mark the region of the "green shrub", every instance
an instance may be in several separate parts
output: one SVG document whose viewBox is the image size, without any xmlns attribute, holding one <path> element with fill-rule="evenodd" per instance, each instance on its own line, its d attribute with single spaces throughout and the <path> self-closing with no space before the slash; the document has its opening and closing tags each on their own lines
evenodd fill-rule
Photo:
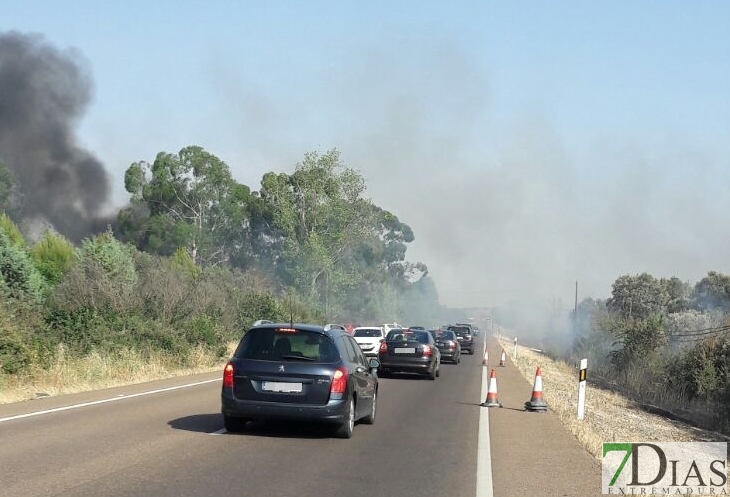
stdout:
<svg viewBox="0 0 730 497">
<path fill-rule="evenodd" d="M 28 367 L 32 361 L 32 355 L 30 349 L 18 333 L 11 329 L 4 329 L 0 324 L 0 372 L 8 374 L 15 374 L 19 373 Z"/>
<path fill-rule="evenodd" d="M 261 319 L 266 319 L 276 322 L 289 321 L 290 317 L 286 313 L 276 298 L 272 295 L 267 293 L 248 292 L 243 295 L 239 308 L 238 325 L 239 330 L 245 330 L 255 321 Z"/>
<path fill-rule="evenodd" d="M 30 326 L 33 322 L 33 312 L 31 307 L 21 302 L 13 301 L 6 301 L 4 296 L 0 294 L 0 373 L 11 374 L 18 374 L 30 366 L 33 360 L 33 354 L 27 338 L 31 330 Z"/>
<path fill-rule="evenodd" d="M 196 277 L 200 276 L 202 271 L 200 267 L 196 265 L 193 259 L 185 248 L 180 247 L 172 254 L 171 259 L 174 265 L 179 269 L 183 270 L 192 277 Z"/>
<path fill-rule="evenodd" d="M 59 283 L 62 278 L 70 269 L 76 260 L 76 251 L 73 245 L 66 239 L 62 236 L 51 231 L 46 231 L 39 241 L 35 243 L 30 252 L 32 258 L 39 271 L 47 281 L 53 285 Z"/>
<path fill-rule="evenodd" d="M 83 241 L 80 254 L 83 263 L 96 263 L 107 273 L 109 277 L 130 292 L 138 280 L 133 255 L 135 249 L 129 245 L 124 244 L 116 239 L 110 229 L 104 233 Z"/>
<path fill-rule="evenodd" d="M 25 250 L 12 243 L 10 239 L 4 232 L 0 232 L 0 279 L 4 280 L 4 285 L 10 295 L 15 298 L 28 300 L 38 303 L 43 299 L 45 287 L 43 279 L 39 271 L 33 264 L 29 256 Z"/>
<path fill-rule="evenodd" d="M 81 355 L 87 354 L 104 343 L 104 337 L 97 334 L 99 330 L 104 329 L 104 319 L 97 310 L 92 307 L 80 307 L 75 309 L 54 308 L 48 311 L 46 317 L 46 322 L 54 331 L 60 342 L 65 344 L 71 352 Z"/>
<path fill-rule="evenodd" d="M 25 240 L 20 230 L 14 222 L 3 212 L 0 216 L 0 233 L 4 233 L 8 238 L 11 245 L 22 248 L 26 246 Z"/>
<path fill-rule="evenodd" d="M 188 344 L 193 345 L 203 345 L 209 347 L 216 347 L 222 344 L 222 340 L 220 330 L 218 325 L 216 324 L 215 319 L 207 315 L 201 315 L 193 318 L 183 325 L 182 330 L 183 335 Z"/>
</svg>

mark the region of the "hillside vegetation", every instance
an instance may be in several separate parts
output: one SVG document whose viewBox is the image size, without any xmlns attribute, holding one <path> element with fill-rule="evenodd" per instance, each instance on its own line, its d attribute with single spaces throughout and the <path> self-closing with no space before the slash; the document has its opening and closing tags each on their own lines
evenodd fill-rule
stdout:
<svg viewBox="0 0 730 497">
<path fill-rule="evenodd" d="M 406 246 L 415 239 L 409 226 L 365 197 L 365 179 L 342 163 L 338 152 L 308 153 L 291 174 L 269 172 L 263 176 L 258 192 L 234 180 L 226 163 L 194 145 L 175 154 L 160 152 L 152 163 L 136 162 L 126 172 L 125 185 L 130 194 L 129 204 L 100 232 L 72 241 L 48 226 L 38 237 L 26 236 L 37 227 L 37 221 L 23 216 L 23 194 L 0 162 L 0 202 L 4 212 L 0 218 L 0 386 L 37 382 L 51 371 L 67 371 L 68 364 L 108 364 L 125 358 L 135 364 L 163 364 L 166 371 L 214 365 L 228 353 L 228 349 L 257 318 L 276 321 L 377 323 L 411 319 L 418 322 L 439 322 L 445 312 L 424 264 L 406 261 Z M 133 376 L 128 368 L 106 368 L 102 376 Z"/>
</svg>

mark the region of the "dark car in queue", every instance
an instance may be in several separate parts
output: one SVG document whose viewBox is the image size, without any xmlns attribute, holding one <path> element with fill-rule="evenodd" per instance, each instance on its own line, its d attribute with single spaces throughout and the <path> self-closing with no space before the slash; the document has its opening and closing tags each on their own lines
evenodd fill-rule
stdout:
<svg viewBox="0 0 730 497">
<path fill-rule="evenodd" d="M 454 325 L 450 325 L 447 329 L 449 331 L 453 331 L 456 335 L 461 347 L 462 352 L 466 351 L 469 355 L 473 355 L 475 352 L 474 338 L 472 333 L 471 326 L 467 324 L 458 324 Z"/>
<path fill-rule="evenodd" d="M 447 330 L 443 331 L 437 329 L 434 333 L 435 335 L 436 345 L 440 351 L 442 361 L 446 360 L 459 365 L 461 353 L 461 346 L 455 332 Z"/>
<path fill-rule="evenodd" d="M 434 381 L 440 374 L 441 354 L 430 331 L 407 329 L 394 329 L 389 332 L 380 347 L 378 357 L 380 364 L 378 372 L 382 376 L 397 372 L 408 373 L 414 373 L 425 375 Z"/>
<path fill-rule="evenodd" d="M 336 328 L 326 329 L 320 326 L 300 324 L 265 324 L 251 328 L 246 332 L 224 370 L 221 396 L 223 421 L 227 431 L 234 432 L 243 430 L 247 421 L 271 419 L 322 422 L 336 425 L 336 435 L 342 438 L 351 438 L 356 420 L 371 424 L 375 422 L 378 390 L 377 369 L 379 365 L 377 359 L 366 359 L 355 340 L 345 331 Z"/>
</svg>

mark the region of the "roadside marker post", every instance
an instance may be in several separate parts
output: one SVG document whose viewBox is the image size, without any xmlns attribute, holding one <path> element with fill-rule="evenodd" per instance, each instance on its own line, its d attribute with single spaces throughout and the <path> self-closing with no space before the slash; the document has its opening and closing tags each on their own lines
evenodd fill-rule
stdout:
<svg viewBox="0 0 730 497">
<path fill-rule="evenodd" d="M 514 345 L 513 358 L 516 359 L 517 357 L 517 343 L 518 341 L 516 336 L 514 339 Z"/>
<path fill-rule="evenodd" d="M 581 359 L 580 363 L 580 367 L 579 380 L 577 417 L 580 420 L 584 419 L 585 411 L 586 378 L 587 368 L 587 359 Z"/>
</svg>

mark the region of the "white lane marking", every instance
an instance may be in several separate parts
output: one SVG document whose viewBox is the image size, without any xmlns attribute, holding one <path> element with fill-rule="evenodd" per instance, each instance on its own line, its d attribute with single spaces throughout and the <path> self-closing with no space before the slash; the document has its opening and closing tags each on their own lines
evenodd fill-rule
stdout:
<svg viewBox="0 0 730 497">
<path fill-rule="evenodd" d="M 489 407 L 480 407 L 480 413 L 478 433 L 477 475 L 476 490 L 476 497 L 493 497 L 493 492 L 492 471 L 490 446 L 489 423 Z M 488 383 L 487 374 L 488 367 L 482 367 L 482 379 L 480 399 L 486 399 Z"/>
<path fill-rule="evenodd" d="M 205 384 L 215 382 L 220 382 L 220 379 L 213 379 L 187 384 L 137 393 L 124 396 L 120 396 L 89 402 L 77 404 L 56 408 L 0 418 L 0 423 L 13 420 L 31 417 L 53 413 L 75 409 L 122 400 L 149 395 Z"/>
<path fill-rule="evenodd" d="M 219 435 L 227 433 L 227 430 L 224 428 L 223 428 L 209 434 L 212 435 Z"/>
</svg>

